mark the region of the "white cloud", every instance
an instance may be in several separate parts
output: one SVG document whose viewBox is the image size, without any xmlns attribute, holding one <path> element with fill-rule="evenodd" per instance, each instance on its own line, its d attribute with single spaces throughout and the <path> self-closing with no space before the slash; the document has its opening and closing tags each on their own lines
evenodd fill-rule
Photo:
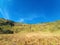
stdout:
<svg viewBox="0 0 60 45">
<path fill-rule="evenodd" d="M 32 20 L 36 18 L 48 19 L 47 18 L 45 15 L 46 14 L 29 14 L 29 16 L 24 19 L 27 20 Z"/>
<path fill-rule="evenodd" d="M 32 15 L 30 18 L 31 20 L 37 18 L 47 19 L 48 18 L 44 15 L 46 14 L 34 14 L 36 15 Z"/>
<path fill-rule="evenodd" d="M 18 18 L 18 22 L 25 22 L 29 20 L 30 21 L 34 20 L 36 18 L 41 18 L 47 20 L 47 18 L 44 14 L 40 14 L 40 16 L 36 14 L 28 14 L 30 15 L 26 17 L 22 17 L 21 19 L 21 15 L 19 20 Z M 18 15 L 19 15 L 19 14 L 18 13 Z M 22 14 L 22 16 L 23 16 L 23 15 Z"/>
<path fill-rule="evenodd" d="M 3 18 L 8 19 L 9 19 L 9 15 L 7 11 L 6 10 L 2 10 L 0 7 L 0 12 L 3 17 Z"/>
<path fill-rule="evenodd" d="M 24 19 L 22 18 L 18 21 L 20 22 L 24 22 Z"/>
</svg>

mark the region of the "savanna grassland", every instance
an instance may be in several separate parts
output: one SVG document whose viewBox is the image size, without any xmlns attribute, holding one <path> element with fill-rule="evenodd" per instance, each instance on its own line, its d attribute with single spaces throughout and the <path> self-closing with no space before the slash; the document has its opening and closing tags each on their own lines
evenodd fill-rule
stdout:
<svg viewBox="0 0 60 45">
<path fill-rule="evenodd" d="M 28 24 L 20 23 L 8 20 L 6 20 L 2 18 L 0 20 L 0 45 L 60 45 L 60 21 L 53 22 L 49 22 L 40 24 Z"/>
</svg>

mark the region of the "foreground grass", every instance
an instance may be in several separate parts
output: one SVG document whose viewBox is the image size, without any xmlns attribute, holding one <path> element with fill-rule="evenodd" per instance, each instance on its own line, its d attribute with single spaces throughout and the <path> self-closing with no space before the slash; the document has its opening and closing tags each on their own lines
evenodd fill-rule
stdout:
<svg viewBox="0 0 60 45">
<path fill-rule="evenodd" d="M 52 33 L 40 32 L 36 33 L 38 32 L 32 32 L 28 33 L 23 33 L 11 34 L 0 34 L 0 45 L 60 45 L 60 36 L 57 32 L 57 35 L 56 33 Z"/>
</svg>

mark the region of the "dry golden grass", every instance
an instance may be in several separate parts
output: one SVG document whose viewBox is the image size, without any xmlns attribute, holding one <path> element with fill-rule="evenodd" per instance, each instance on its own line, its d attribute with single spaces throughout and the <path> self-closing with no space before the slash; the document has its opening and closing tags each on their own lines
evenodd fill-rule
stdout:
<svg viewBox="0 0 60 45">
<path fill-rule="evenodd" d="M 49 33 L 37 32 L 39 33 L 33 32 L 35 33 L 32 32 L 30 33 L 23 33 L 11 34 L 6 34 L 8 35 L 2 34 L 0 36 L 0 45 L 60 45 L 60 35 L 58 34 L 53 33 Z"/>
<path fill-rule="evenodd" d="M 24 24 L 16 23 L 9 21 L 7 22 L 9 22 L 8 25 L 4 19 L 2 20 L 0 20 L 0 30 L 3 30 L 1 31 L 0 32 L 0 45 L 60 45 L 60 21 L 54 22 L 45 23 L 39 24 Z M 10 30 L 10 32 L 12 31 L 15 33 L 11 34 L 9 33 L 8 35 L 7 30 Z M 11 26 L 11 24 L 14 24 L 14 26 Z M 2 31 L 2 35 L 1 33 Z M 7 34 L 4 34 L 5 33 Z"/>
</svg>

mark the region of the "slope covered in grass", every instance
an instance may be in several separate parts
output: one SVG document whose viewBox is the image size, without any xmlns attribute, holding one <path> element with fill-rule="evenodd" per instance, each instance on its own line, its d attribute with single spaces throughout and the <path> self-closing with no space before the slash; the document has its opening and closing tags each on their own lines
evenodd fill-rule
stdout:
<svg viewBox="0 0 60 45">
<path fill-rule="evenodd" d="M 60 21 L 52 22 L 45 23 L 39 24 L 30 24 L 18 23 L 10 20 L 6 20 L 2 18 L 0 20 L 0 33 L 8 33 L 6 34 L 10 33 L 14 33 L 27 32 L 36 32 L 40 31 L 45 32 L 59 32 L 60 30 Z"/>
<path fill-rule="evenodd" d="M 60 35 L 59 34 L 51 33 L 45 33 L 41 32 L 40 34 L 40 32 L 38 33 L 34 32 L 36 33 L 30 33 L 32 32 L 28 33 L 21 33 L 15 34 L 11 34 L 5 35 L 7 34 L 1 35 L 0 33 L 0 45 L 60 45 Z"/>
<path fill-rule="evenodd" d="M 45 23 L 39 24 L 28 24 L 18 23 L 13 21 L 2 19 L 0 19 L 0 45 L 60 45 L 60 21 L 52 22 Z"/>
</svg>

